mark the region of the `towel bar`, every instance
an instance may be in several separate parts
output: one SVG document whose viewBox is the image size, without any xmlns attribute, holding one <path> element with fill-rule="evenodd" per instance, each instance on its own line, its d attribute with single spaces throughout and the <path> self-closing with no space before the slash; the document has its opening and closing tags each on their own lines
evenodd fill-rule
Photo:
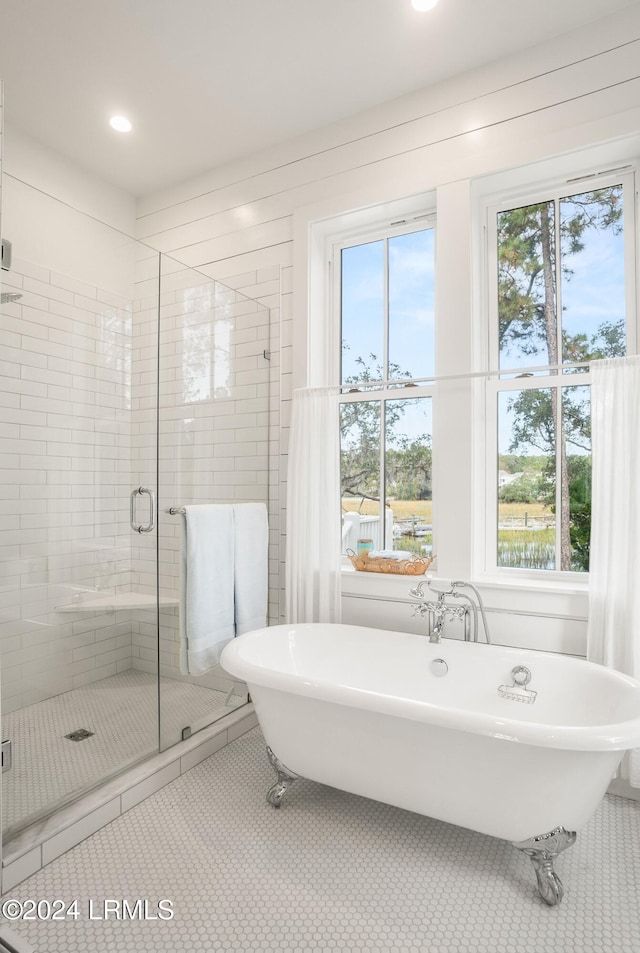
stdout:
<svg viewBox="0 0 640 953">
<path fill-rule="evenodd" d="M 170 515 L 185 515 L 186 511 L 184 506 L 180 507 L 176 506 L 171 506 L 166 512 Z M 226 503 L 226 505 L 234 505 L 232 501 L 218 501 L 221 503 Z"/>
</svg>

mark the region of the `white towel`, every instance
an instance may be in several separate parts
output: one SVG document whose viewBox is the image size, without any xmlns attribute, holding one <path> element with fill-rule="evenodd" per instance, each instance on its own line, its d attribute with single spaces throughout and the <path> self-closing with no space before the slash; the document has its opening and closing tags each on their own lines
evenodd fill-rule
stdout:
<svg viewBox="0 0 640 953">
<path fill-rule="evenodd" d="M 223 647 L 235 634 L 234 609 L 234 513 L 232 505 L 186 505 L 182 532 L 180 586 L 180 669 L 182 674 L 201 675 L 217 663 Z"/>
<path fill-rule="evenodd" d="M 268 528 L 267 509 L 264 503 L 253 502 L 234 505 L 235 535 L 235 627 L 237 635 L 266 625 L 267 617 L 268 591 Z"/>
</svg>

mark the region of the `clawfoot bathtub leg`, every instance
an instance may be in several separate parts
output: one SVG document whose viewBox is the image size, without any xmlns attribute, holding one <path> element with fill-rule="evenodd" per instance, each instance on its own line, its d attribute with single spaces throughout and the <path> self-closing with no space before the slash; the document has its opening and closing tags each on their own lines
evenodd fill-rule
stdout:
<svg viewBox="0 0 640 953">
<path fill-rule="evenodd" d="M 575 842 L 577 834 L 562 827 L 558 827 L 550 832 L 519 843 L 514 843 L 515 847 L 527 855 L 531 860 L 536 874 L 538 890 L 540 895 L 544 902 L 551 906 L 559 904 L 563 896 L 563 886 L 554 869 L 553 864 L 556 856 Z"/>
<path fill-rule="evenodd" d="M 291 783 L 299 777 L 284 766 L 276 756 L 270 747 L 267 745 L 267 753 L 269 760 L 277 775 L 277 780 L 271 787 L 267 793 L 266 797 L 268 802 L 275 808 L 280 808 L 281 802 L 288 787 Z"/>
</svg>

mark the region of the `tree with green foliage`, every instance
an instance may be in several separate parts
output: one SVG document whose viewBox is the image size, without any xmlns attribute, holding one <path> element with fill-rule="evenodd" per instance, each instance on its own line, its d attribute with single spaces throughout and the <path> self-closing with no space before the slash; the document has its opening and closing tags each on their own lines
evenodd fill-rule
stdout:
<svg viewBox="0 0 640 953">
<path fill-rule="evenodd" d="M 591 526 L 591 457 L 573 455 L 569 460 L 569 486 L 571 517 L 571 537 L 573 564 L 575 568 L 584 571 L 588 571 L 589 565 L 590 534 Z"/>
<path fill-rule="evenodd" d="M 340 421 L 342 495 L 378 501 L 382 498 L 380 483 L 380 422 L 381 404 L 379 399 L 367 400 L 364 385 L 384 379 L 383 369 L 375 354 L 369 353 L 368 360 L 359 356 L 354 362 L 360 367 L 358 372 L 344 381 L 363 396 L 362 400 L 342 403 Z M 431 437 L 423 433 L 411 439 L 397 432 L 396 427 L 407 408 L 418 403 L 416 398 L 399 397 L 385 402 L 385 465 L 389 494 L 400 498 L 413 499 L 431 499 L 432 462 Z M 411 376 L 393 362 L 389 367 L 389 379 L 400 380 Z"/>
<path fill-rule="evenodd" d="M 512 481 L 506 484 L 500 489 L 499 498 L 502 502 L 509 503 L 531 503 L 538 502 L 543 495 L 543 481 L 540 474 L 526 471 Z"/>
<path fill-rule="evenodd" d="M 399 499 L 410 500 L 427 500 L 432 498 L 432 456 L 431 439 L 429 435 L 422 434 L 412 440 L 404 436 L 395 437 L 395 446 L 387 447 L 385 466 L 388 495 Z"/>
<path fill-rule="evenodd" d="M 609 187 L 570 197 L 562 207 L 569 210 L 556 223 L 554 202 L 545 202 L 498 213 L 498 265 L 499 341 L 501 356 L 513 350 L 537 363 L 557 365 L 563 362 L 580 362 L 625 354 L 624 320 L 603 323 L 594 335 L 558 333 L 556 243 L 560 242 L 561 275 L 566 282 L 573 276 L 567 259 L 583 250 L 585 230 L 594 228 L 619 233 L 622 227 L 622 187 Z M 555 454 L 560 453 L 560 530 L 561 570 L 572 569 L 572 546 L 581 550 L 580 562 L 584 565 L 584 546 L 586 511 L 579 531 L 577 511 L 571 500 L 571 486 L 567 448 L 571 445 L 584 452 L 589 448 L 590 427 L 588 408 L 581 394 L 566 387 L 560 433 L 556 433 L 558 414 L 558 389 L 542 387 L 534 390 L 521 390 L 509 405 L 515 416 L 512 439 L 509 450 L 513 453 L 531 446 L 538 448 L 548 459 L 547 480 L 555 486 Z M 558 351 L 560 338 L 563 354 Z"/>
</svg>

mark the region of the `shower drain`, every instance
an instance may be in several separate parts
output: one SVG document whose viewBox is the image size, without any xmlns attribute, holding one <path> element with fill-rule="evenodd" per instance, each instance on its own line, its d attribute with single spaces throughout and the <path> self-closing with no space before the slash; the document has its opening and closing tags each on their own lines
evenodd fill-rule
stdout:
<svg viewBox="0 0 640 953">
<path fill-rule="evenodd" d="M 79 728 L 64 736 L 68 739 L 77 742 L 84 740 L 94 735 L 94 733 L 84 728 Z"/>
</svg>

